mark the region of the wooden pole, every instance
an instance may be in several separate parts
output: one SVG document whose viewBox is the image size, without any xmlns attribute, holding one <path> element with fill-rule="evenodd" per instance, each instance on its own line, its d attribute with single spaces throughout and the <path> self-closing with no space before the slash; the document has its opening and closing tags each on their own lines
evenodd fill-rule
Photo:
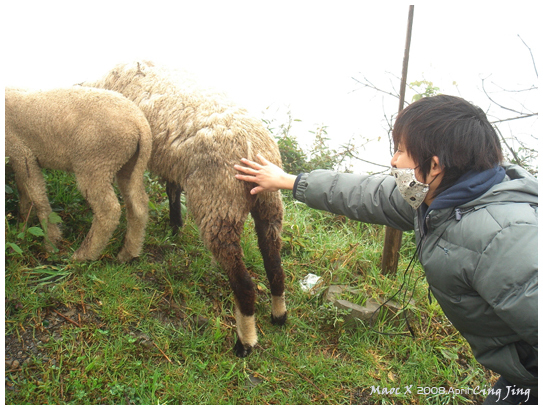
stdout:
<svg viewBox="0 0 543 410">
<path fill-rule="evenodd" d="M 402 236 L 402 231 L 387 227 L 385 234 L 385 240 L 382 257 L 381 273 L 384 275 L 391 273 L 395 273 L 397 271 L 399 256 L 399 251 L 401 246 Z M 410 5 L 409 8 L 408 23 L 404 55 L 400 93 L 400 99 L 398 112 L 403 109 L 405 100 L 406 82 L 408 68 L 409 54 L 411 39 L 414 9 L 414 5 Z M 395 143 L 394 150 L 396 151 L 397 147 Z"/>
</svg>

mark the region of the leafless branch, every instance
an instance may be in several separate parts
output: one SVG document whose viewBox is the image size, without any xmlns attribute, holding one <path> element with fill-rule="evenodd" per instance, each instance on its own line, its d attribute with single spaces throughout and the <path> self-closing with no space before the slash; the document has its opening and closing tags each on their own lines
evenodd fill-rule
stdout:
<svg viewBox="0 0 543 410">
<path fill-rule="evenodd" d="M 514 93 L 518 94 L 531 91 L 538 90 L 538 87 L 533 85 L 528 88 L 513 90 L 506 89 L 500 85 L 494 82 L 492 82 L 493 86 L 494 86 L 500 90 L 505 93 Z M 521 106 L 525 111 L 529 112 L 533 111 L 524 105 L 525 104 L 520 103 Z"/>
<path fill-rule="evenodd" d="M 496 105 L 504 110 L 514 112 L 520 115 L 525 115 L 524 113 L 514 109 L 506 107 L 502 105 L 496 101 L 490 96 L 485 87 L 485 78 L 483 78 L 482 81 L 482 87 L 483 91 L 489 100 Z"/>
<path fill-rule="evenodd" d="M 349 155 L 351 157 L 357 160 L 373 165 L 385 168 L 390 168 L 390 166 L 388 165 L 384 165 L 372 162 L 359 157 L 356 155 L 352 153 L 350 149 L 346 149 L 346 151 Z"/>
<path fill-rule="evenodd" d="M 398 96 L 388 91 L 383 90 L 377 87 L 373 84 L 365 77 L 364 78 L 365 83 L 359 80 L 354 77 L 351 77 L 353 80 L 367 88 L 371 88 L 382 93 L 387 94 L 396 98 L 398 98 Z"/>
<path fill-rule="evenodd" d="M 531 49 L 522 38 L 519 34 L 518 36 L 523 43 L 528 49 L 530 53 L 530 57 L 531 56 L 534 69 L 537 79 L 538 77 L 538 73 L 537 68 L 536 66 L 534 57 Z"/>
<path fill-rule="evenodd" d="M 504 122 L 521 119 L 527 118 L 535 116 L 538 116 L 538 113 L 531 113 L 533 114 L 529 114 L 521 115 L 519 116 L 506 119 L 502 119 L 490 122 L 493 124 Z"/>
<path fill-rule="evenodd" d="M 497 132 L 500 136 L 501 139 L 503 143 L 511 153 L 515 160 L 518 165 L 522 165 L 521 162 L 516 153 L 509 145 L 501 132 L 498 127 L 494 127 Z"/>
<path fill-rule="evenodd" d="M 499 85 L 493 82 L 492 83 L 492 84 L 500 89 L 501 91 L 509 93 L 519 93 L 531 91 L 539 89 L 537 88 L 539 87 L 533 85 L 528 88 L 523 89 L 513 90 L 506 89 Z"/>
</svg>

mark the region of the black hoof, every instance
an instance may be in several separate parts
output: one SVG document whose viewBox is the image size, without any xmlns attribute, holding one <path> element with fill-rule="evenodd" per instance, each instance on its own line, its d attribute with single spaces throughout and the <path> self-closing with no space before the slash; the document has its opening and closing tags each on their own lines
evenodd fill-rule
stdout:
<svg viewBox="0 0 543 410">
<path fill-rule="evenodd" d="M 239 338 L 234 347 L 234 351 L 237 357 L 242 358 L 246 357 L 251 353 L 252 349 L 253 348 L 249 346 L 245 346 L 240 342 Z"/>
<path fill-rule="evenodd" d="M 271 317 L 271 322 L 272 324 L 281 326 L 285 324 L 287 319 L 287 312 L 285 312 L 284 315 L 283 315 L 279 317 L 274 317 L 272 313 Z"/>
</svg>

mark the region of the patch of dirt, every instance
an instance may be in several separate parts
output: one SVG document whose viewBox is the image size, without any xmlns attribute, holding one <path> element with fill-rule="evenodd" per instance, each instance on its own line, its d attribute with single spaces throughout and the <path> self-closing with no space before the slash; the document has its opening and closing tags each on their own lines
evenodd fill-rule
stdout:
<svg viewBox="0 0 543 410">
<path fill-rule="evenodd" d="M 348 404 L 355 405 L 369 405 L 376 404 L 374 400 L 371 396 L 370 392 L 368 389 L 356 388 L 351 392 L 350 403 Z"/>
<path fill-rule="evenodd" d="M 146 255 L 147 260 L 151 263 L 161 263 L 165 262 L 165 254 L 171 251 L 175 247 L 170 245 L 160 245 L 162 246 L 154 245 L 146 245 L 144 251 Z"/>
<path fill-rule="evenodd" d="M 198 328 L 205 328 L 209 320 L 205 317 L 193 314 L 194 315 L 187 314 L 188 310 L 184 301 L 178 303 L 171 297 L 163 296 L 158 302 L 156 308 L 151 310 L 151 316 L 155 318 L 164 324 L 171 324 L 177 328 L 186 328 L 189 326 L 195 326 Z"/>
<path fill-rule="evenodd" d="M 50 356 L 49 350 L 46 345 L 52 338 L 56 341 L 61 340 L 62 336 L 62 329 L 68 326 L 82 326 L 91 323 L 96 324 L 101 327 L 101 322 L 99 317 L 91 310 L 80 305 L 72 307 L 62 306 L 51 308 L 44 312 L 38 317 L 31 318 L 28 323 L 19 325 L 13 332 L 5 335 L 5 366 L 6 372 L 18 372 L 22 366 L 30 364 L 33 359 L 38 359 L 49 365 L 57 365 L 57 359 Z M 18 309 L 17 302 L 6 301 L 6 307 L 13 309 Z M 6 388 L 10 388 L 9 383 Z"/>
</svg>

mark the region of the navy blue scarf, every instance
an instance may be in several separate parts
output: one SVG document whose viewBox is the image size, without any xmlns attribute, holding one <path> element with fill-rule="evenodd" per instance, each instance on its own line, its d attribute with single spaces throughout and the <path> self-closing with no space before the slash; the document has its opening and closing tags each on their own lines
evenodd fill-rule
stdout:
<svg viewBox="0 0 543 410">
<path fill-rule="evenodd" d="M 481 172 L 473 171 L 468 172 L 458 179 L 455 184 L 438 195 L 433 201 L 428 210 L 435 209 L 441 209 L 459 206 L 469 202 L 479 197 L 491 188 L 498 183 L 502 182 L 505 176 L 505 169 L 498 165 L 493 168 Z"/>
</svg>

